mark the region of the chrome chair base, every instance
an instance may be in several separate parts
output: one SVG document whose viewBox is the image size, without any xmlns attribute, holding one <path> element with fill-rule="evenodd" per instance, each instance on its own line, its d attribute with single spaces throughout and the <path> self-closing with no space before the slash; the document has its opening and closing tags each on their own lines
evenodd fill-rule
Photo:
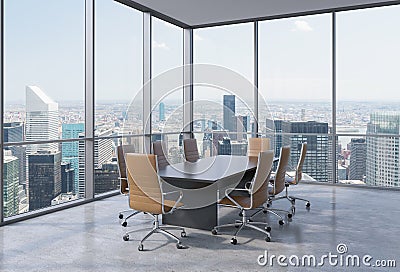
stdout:
<svg viewBox="0 0 400 272">
<path fill-rule="evenodd" d="M 235 223 L 225 224 L 216 226 L 212 229 L 212 233 L 213 235 L 217 235 L 220 228 L 232 227 L 236 227 L 237 229 L 234 234 L 232 239 L 231 240 L 231 244 L 236 245 L 237 243 L 237 236 L 240 231 L 245 227 L 247 227 L 253 229 L 262 233 L 266 235 L 265 239 L 266 243 L 271 241 L 271 236 L 270 234 L 271 228 L 268 223 L 264 222 L 255 222 L 251 221 L 251 217 L 247 217 L 246 215 L 246 211 L 245 210 L 241 210 L 242 218 L 242 220 L 236 220 Z M 261 228 L 256 225 L 266 226 L 264 228 L 264 229 Z"/>
<path fill-rule="evenodd" d="M 132 217 L 142 212 L 138 211 L 128 210 L 123 210 L 125 211 L 120 211 L 119 214 L 119 219 L 123 220 L 121 224 L 124 227 L 128 226 L 127 225 L 127 220 Z M 125 212 L 126 213 L 131 213 L 128 216 L 124 217 Z"/>
<path fill-rule="evenodd" d="M 163 226 L 161 227 L 159 223 L 159 217 L 158 215 L 154 215 L 148 214 L 153 217 L 153 227 L 150 232 L 146 234 L 146 235 L 140 242 L 138 248 L 139 252 L 144 250 L 143 242 L 149 238 L 152 234 L 159 233 L 176 241 L 176 247 L 179 249 L 183 249 L 187 248 L 186 246 L 182 245 L 180 239 L 168 231 L 166 230 L 180 230 L 181 232 L 181 237 L 186 237 L 186 233 L 184 228 L 180 227 L 168 226 Z M 138 231 L 144 230 L 145 229 L 141 229 L 137 230 L 133 230 L 126 233 L 123 237 L 124 242 L 129 240 L 129 234 Z"/>
<path fill-rule="evenodd" d="M 309 200 L 297 197 L 291 196 L 288 195 L 288 185 L 286 185 L 285 195 L 279 197 L 273 198 L 268 202 L 271 203 L 273 201 L 281 199 L 287 199 L 291 204 L 291 211 L 293 216 L 295 212 L 295 201 L 298 200 L 306 202 L 306 208 L 309 209 L 311 205 L 310 201 Z"/>
<path fill-rule="evenodd" d="M 292 218 L 292 213 L 288 211 L 280 209 L 274 209 L 267 207 L 262 207 L 264 208 L 259 208 L 257 212 L 250 216 L 250 220 L 251 219 L 255 216 L 261 212 L 265 213 L 270 213 L 274 215 L 280 219 L 278 221 L 279 225 L 284 225 L 285 223 L 284 219 L 283 218 L 278 212 L 285 213 L 289 219 Z"/>
</svg>

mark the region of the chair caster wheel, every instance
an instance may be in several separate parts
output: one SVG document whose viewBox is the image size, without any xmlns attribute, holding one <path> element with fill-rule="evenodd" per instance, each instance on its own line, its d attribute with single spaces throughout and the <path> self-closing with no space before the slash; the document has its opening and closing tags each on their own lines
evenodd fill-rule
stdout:
<svg viewBox="0 0 400 272">
<path fill-rule="evenodd" d="M 241 218 L 243 216 L 242 212 L 240 212 L 239 215 Z"/>
<path fill-rule="evenodd" d="M 290 213 L 287 215 L 289 219 L 290 219 L 294 216 Z"/>
<path fill-rule="evenodd" d="M 123 219 L 124 215 L 123 217 L 123 214 L 119 214 L 119 219 Z"/>
<path fill-rule="evenodd" d="M 187 235 L 185 231 L 182 231 L 181 233 L 181 237 L 187 237 Z"/>
<path fill-rule="evenodd" d="M 230 244 L 236 245 L 237 243 L 237 239 L 236 238 L 232 238 L 230 242 L 232 243 Z"/>
<path fill-rule="evenodd" d="M 308 209 L 311 205 L 311 203 L 309 202 L 308 203 L 307 201 L 306 206 Z"/>
<path fill-rule="evenodd" d="M 238 225 L 235 225 L 235 228 L 239 228 L 240 227 L 239 223 Z"/>
<path fill-rule="evenodd" d="M 272 230 L 270 226 L 266 226 L 268 227 L 265 227 L 265 229 L 267 232 L 271 232 L 271 230 Z"/>
<path fill-rule="evenodd" d="M 284 225 L 284 221 L 283 220 L 279 220 L 278 224 L 279 222 L 279 225 Z"/>
<path fill-rule="evenodd" d="M 217 235 L 218 233 L 216 229 L 212 229 L 212 231 L 211 231 L 213 235 Z"/>
<path fill-rule="evenodd" d="M 144 248 L 143 244 L 139 244 L 138 249 L 138 251 L 143 251 L 144 249 Z"/>
<path fill-rule="evenodd" d="M 129 241 L 129 235 L 127 234 L 128 235 L 124 235 L 123 238 L 124 241 Z"/>
<path fill-rule="evenodd" d="M 121 224 L 123 227 L 127 227 L 127 222 L 126 221 Z"/>
<path fill-rule="evenodd" d="M 268 235 L 265 239 L 266 242 L 270 242 L 271 240 L 271 239 Z"/>
<path fill-rule="evenodd" d="M 185 245 L 184 247 L 181 243 L 177 243 L 176 245 L 177 249 L 185 249 Z"/>
<path fill-rule="evenodd" d="M 263 212 L 265 215 L 268 211 L 264 209 Z M 267 206 L 268 208 L 268 205 Z"/>
</svg>

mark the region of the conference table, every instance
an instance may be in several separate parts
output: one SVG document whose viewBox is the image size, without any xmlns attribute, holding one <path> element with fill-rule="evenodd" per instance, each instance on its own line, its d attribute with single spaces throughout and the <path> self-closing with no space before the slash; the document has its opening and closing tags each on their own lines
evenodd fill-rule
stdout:
<svg viewBox="0 0 400 272">
<path fill-rule="evenodd" d="M 167 214 L 163 216 L 163 223 L 167 224 L 206 230 L 211 230 L 214 226 L 218 225 L 218 212 L 217 199 L 222 198 L 227 188 L 233 188 L 237 186 L 241 186 L 252 179 L 255 173 L 257 164 L 255 160 L 245 156 L 218 155 L 213 157 L 203 158 L 194 163 L 188 162 L 187 161 L 180 163 L 167 166 L 158 170 L 159 176 L 167 183 L 167 191 L 181 190 L 183 193 L 182 203 L 184 203 L 184 207 L 176 210 L 171 214 Z"/>
</svg>

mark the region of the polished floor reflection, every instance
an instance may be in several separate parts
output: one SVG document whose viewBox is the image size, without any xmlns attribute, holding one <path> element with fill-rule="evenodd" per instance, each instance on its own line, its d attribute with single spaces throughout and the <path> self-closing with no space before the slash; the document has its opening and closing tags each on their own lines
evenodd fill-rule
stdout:
<svg viewBox="0 0 400 272">
<path fill-rule="evenodd" d="M 266 243 L 261 233 L 248 230 L 243 230 L 238 238 L 238 245 L 234 246 L 229 243 L 233 229 L 228 229 L 220 235 L 212 236 L 211 232 L 187 229 L 188 238 L 182 238 L 182 242 L 190 248 L 182 250 L 176 249 L 175 243 L 160 235 L 153 235 L 145 245 L 146 252 L 139 252 L 137 248 L 139 240 L 145 235 L 145 231 L 133 233 L 127 242 L 122 240 L 125 228 L 121 227 L 117 216 L 119 210 L 123 210 L 127 204 L 127 197 L 117 196 L 0 228 L 0 271 L 239 271 L 308 271 L 312 270 L 335 271 L 398 271 L 400 264 L 400 244 L 398 227 L 400 224 L 399 191 L 393 191 L 306 184 L 301 184 L 291 191 L 298 196 L 308 198 L 313 204 L 308 212 L 303 204 L 299 202 L 293 221 L 279 227 L 276 217 L 262 214 L 256 219 L 270 221 L 272 242 Z M 296 256 L 301 260 L 304 255 L 314 255 L 318 264 L 322 256 L 330 254 L 339 256 L 331 261 L 333 265 L 329 265 L 329 258 L 325 258 L 323 267 L 308 267 L 305 259 L 305 267 L 294 267 Z M 373 258 L 369 263 L 374 265 L 376 260 L 396 260 L 398 268 L 387 268 L 367 267 L 361 263 L 364 255 L 369 255 Z M 273 268 L 268 264 L 260 267 L 256 259 L 267 251 L 269 261 L 272 255 L 288 257 L 282 262 L 289 267 L 280 266 L 276 258 L 272 260 Z M 239 215 L 232 209 L 220 208 L 221 223 L 233 221 Z M 142 215 L 129 222 L 128 228 L 151 227 L 146 216 Z M 358 255 L 361 262 L 359 268 L 345 267 L 348 255 Z M 274 207 L 289 208 L 288 201 L 274 202 Z M 338 254 L 338 244 L 344 244 L 348 248 L 346 253 Z"/>
</svg>

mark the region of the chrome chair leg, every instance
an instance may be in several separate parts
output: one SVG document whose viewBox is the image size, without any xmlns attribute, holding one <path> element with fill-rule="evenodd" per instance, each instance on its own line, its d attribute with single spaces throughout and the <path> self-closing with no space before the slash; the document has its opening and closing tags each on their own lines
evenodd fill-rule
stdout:
<svg viewBox="0 0 400 272">
<path fill-rule="evenodd" d="M 261 232 L 267 235 L 265 239 L 268 243 L 271 239 L 270 233 L 271 229 L 266 222 L 252 222 L 250 218 L 246 217 L 246 213 L 244 209 L 241 212 L 242 216 L 242 220 L 240 221 L 238 220 L 234 223 L 227 224 L 215 226 L 212 230 L 212 235 L 217 235 L 218 233 L 218 229 L 228 227 L 234 227 L 238 228 L 235 232 L 231 240 L 231 243 L 235 245 L 237 244 L 237 236 L 241 230 L 245 227 L 248 227 Z M 265 230 L 263 230 L 255 225 L 261 225 L 265 226 Z M 259 210 L 262 211 L 262 209 Z"/>
<path fill-rule="evenodd" d="M 186 233 L 184 228 L 180 227 L 169 226 L 161 227 L 159 223 L 159 216 L 150 214 L 153 218 L 154 219 L 153 223 L 153 227 L 152 227 L 150 232 L 140 241 L 138 248 L 139 252 L 144 250 L 143 242 L 147 240 L 149 237 L 155 233 L 159 233 L 176 241 L 176 247 L 179 249 L 188 248 L 184 246 L 181 243 L 180 239 L 168 231 L 167 230 L 167 229 L 174 230 L 181 230 L 181 237 L 186 237 Z M 123 237 L 124 240 L 127 241 L 129 240 L 129 233 L 139 231 L 144 229 L 139 229 L 141 230 L 135 230 L 127 232 Z"/>
</svg>

